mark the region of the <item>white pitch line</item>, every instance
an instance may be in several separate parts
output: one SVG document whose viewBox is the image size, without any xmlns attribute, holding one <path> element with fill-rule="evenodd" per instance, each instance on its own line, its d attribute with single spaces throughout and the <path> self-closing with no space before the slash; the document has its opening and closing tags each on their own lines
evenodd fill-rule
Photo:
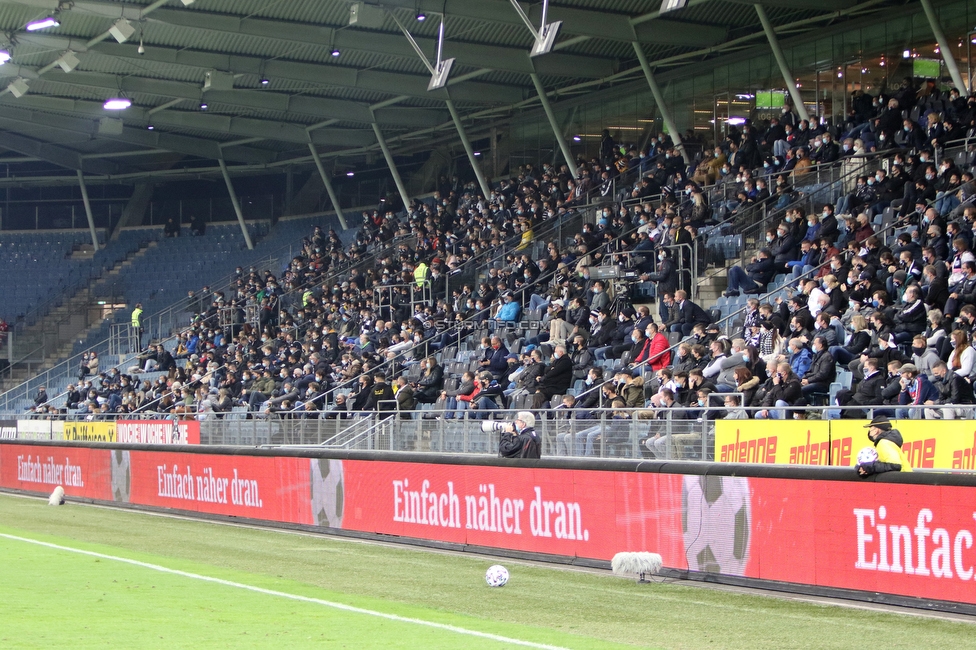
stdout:
<svg viewBox="0 0 976 650">
<path fill-rule="evenodd" d="M 516 639 L 494 634 L 471 630 L 465 628 L 361 608 L 341 603 L 278 591 L 170 568 L 123 557 L 116 556 L 45 542 L 38 540 L 0 533 L 0 538 L 7 539 L 128 564 L 161 572 L 264 594 L 298 601 L 317 604 L 343 611 L 381 618 L 398 622 L 409 623 L 508 644 L 545 650 L 570 650 L 563 647 Z"/>
</svg>

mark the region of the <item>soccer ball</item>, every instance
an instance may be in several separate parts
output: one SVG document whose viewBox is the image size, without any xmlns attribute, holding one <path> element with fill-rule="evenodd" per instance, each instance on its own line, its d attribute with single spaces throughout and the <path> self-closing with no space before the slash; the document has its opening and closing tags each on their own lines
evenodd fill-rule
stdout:
<svg viewBox="0 0 976 650">
<path fill-rule="evenodd" d="M 507 569 L 500 565 L 492 565 L 486 572 L 485 579 L 487 584 L 491 587 L 503 587 L 508 581 L 509 577 L 509 573 Z"/>
<path fill-rule="evenodd" d="M 876 448 L 873 446 L 866 446 L 859 451 L 857 457 L 857 465 L 866 465 L 878 461 L 879 457 Z"/>
<path fill-rule="evenodd" d="M 111 480 L 113 501 L 123 503 L 127 503 L 130 499 L 131 482 L 130 453 L 128 450 L 111 450 Z"/>
<path fill-rule="evenodd" d="M 314 525 L 335 528 L 341 528 L 344 508 L 343 461 L 337 459 L 313 458 L 310 462 L 311 502 Z"/>
<path fill-rule="evenodd" d="M 749 548 L 751 528 L 751 504 L 748 480 L 743 477 L 713 476 L 696 476 L 686 475 L 683 480 L 682 497 L 682 530 L 687 562 L 690 570 L 731 575 L 744 575 L 749 556 Z"/>
</svg>

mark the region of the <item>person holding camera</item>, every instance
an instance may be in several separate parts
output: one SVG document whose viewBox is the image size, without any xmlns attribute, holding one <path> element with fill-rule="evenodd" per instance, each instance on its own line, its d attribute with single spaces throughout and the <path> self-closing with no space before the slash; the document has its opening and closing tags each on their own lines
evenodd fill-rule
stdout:
<svg viewBox="0 0 976 650">
<path fill-rule="evenodd" d="M 534 429 L 535 417 L 530 411 L 518 411 L 514 424 L 504 423 L 484 423 L 487 425 L 491 424 L 501 428 L 501 437 L 499 443 L 499 456 L 506 458 L 522 458 L 537 459 L 541 457 L 541 439 Z"/>
</svg>

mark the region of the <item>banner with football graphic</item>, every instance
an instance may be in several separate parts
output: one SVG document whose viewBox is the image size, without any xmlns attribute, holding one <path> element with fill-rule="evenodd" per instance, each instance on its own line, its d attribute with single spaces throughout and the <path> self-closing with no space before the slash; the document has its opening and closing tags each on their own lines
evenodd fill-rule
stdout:
<svg viewBox="0 0 976 650">
<path fill-rule="evenodd" d="M 285 457 L 241 453 L 227 454 L 42 445 L 0 441 L 0 487 L 46 494 L 60 483 L 68 496 L 465 545 L 606 561 L 622 550 L 660 552 L 667 568 L 976 604 L 976 505 L 974 487 L 878 483 L 871 481 L 797 479 L 537 467 Z"/>
</svg>

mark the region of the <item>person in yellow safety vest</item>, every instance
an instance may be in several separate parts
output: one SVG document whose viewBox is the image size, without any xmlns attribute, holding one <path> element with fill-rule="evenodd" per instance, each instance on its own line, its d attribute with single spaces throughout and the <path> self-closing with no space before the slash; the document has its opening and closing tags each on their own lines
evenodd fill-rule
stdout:
<svg viewBox="0 0 976 650">
<path fill-rule="evenodd" d="M 521 221 L 522 233 L 520 243 L 515 250 L 520 251 L 529 247 L 534 239 L 534 235 L 531 223 L 528 219 L 522 219 Z"/>
<path fill-rule="evenodd" d="M 427 284 L 429 267 L 424 262 L 420 262 L 414 271 L 414 277 L 417 289 L 423 289 Z"/>
<path fill-rule="evenodd" d="M 308 307 L 309 299 L 315 294 L 310 290 L 306 290 L 302 296 L 302 303 L 303 307 Z"/>
<path fill-rule="evenodd" d="M 869 429 L 868 436 L 876 448 L 878 455 L 878 460 L 870 463 L 858 464 L 857 469 L 859 475 L 864 477 L 879 473 L 892 471 L 911 472 L 912 468 L 908 459 L 902 448 L 903 438 L 899 431 L 893 428 L 888 418 L 884 416 L 876 416 L 865 428 Z"/>
<path fill-rule="evenodd" d="M 142 325 L 142 321 L 143 307 L 141 303 L 137 303 L 131 315 L 131 326 L 138 338 L 138 346 L 141 350 L 141 342 L 144 331 Z"/>
</svg>

